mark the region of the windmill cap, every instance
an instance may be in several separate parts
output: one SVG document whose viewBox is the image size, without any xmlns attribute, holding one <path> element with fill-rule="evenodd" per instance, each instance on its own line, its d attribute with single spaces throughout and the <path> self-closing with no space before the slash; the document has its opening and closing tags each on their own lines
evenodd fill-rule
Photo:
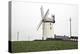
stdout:
<svg viewBox="0 0 80 54">
<path fill-rule="evenodd" d="M 53 18 L 55 18 L 55 15 L 52 15 Z"/>
</svg>

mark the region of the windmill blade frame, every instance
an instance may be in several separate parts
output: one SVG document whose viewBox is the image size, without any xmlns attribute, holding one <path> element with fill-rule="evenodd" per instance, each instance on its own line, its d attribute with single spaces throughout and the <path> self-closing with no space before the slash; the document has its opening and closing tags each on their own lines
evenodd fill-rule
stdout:
<svg viewBox="0 0 80 54">
<path fill-rule="evenodd" d="M 42 5 L 40 9 L 41 11 L 41 16 L 43 19 L 44 14 L 43 7 Z"/>
<path fill-rule="evenodd" d="M 43 7 L 41 7 L 41 15 L 42 19 L 39 24 L 37 28 L 37 30 L 38 30 L 46 17 L 49 13 L 49 9 L 47 10 L 44 16 L 42 16 L 43 14 Z"/>
<path fill-rule="evenodd" d="M 46 17 L 49 13 L 49 9 L 48 9 L 45 14 L 43 18 L 44 20 Z"/>
<path fill-rule="evenodd" d="M 37 28 L 37 31 L 39 29 L 43 21 L 41 20 Z"/>
</svg>

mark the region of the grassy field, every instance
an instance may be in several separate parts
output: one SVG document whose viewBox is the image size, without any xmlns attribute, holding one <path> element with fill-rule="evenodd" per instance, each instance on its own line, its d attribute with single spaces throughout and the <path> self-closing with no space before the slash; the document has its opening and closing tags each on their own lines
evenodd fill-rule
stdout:
<svg viewBox="0 0 80 54">
<path fill-rule="evenodd" d="M 57 40 L 59 41 L 53 40 L 55 41 L 13 41 L 12 44 L 12 52 L 16 52 L 14 53 L 21 52 L 28 52 L 39 51 L 43 51 L 56 50 L 60 50 L 73 49 L 77 49 L 78 47 L 78 43 L 73 41 L 61 41 Z"/>
</svg>

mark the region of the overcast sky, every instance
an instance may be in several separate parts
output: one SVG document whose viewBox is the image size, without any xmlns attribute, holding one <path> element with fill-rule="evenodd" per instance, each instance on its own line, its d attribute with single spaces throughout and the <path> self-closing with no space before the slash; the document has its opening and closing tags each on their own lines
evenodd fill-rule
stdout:
<svg viewBox="0 0 80 54">
<path fill-rule="evenodd" d="M 55 22 L 53 28 L 54 26 L 54 33 L 58 35 L 65 35 L 69 36 L 70 27 L 69 29 L 70 25 L 69 27 L 69 19 L 71 16 L 72 22 L 72 34 L 73 36 L 77 36 L 78 34 L 78 9 L 77 5 L 63 4 L 56 4 L 52 3 L 54 4 L 50 3 L 52 4 L 48 3 L 34 3 L 30 2 L 32 3 L 28 2 L 13 2 L 12 5 L 12 40 L 17 40 L 17 32 L 19 32 L 19 38 L 18 36 L 19 40 L 26 40 L 41 39 L 42 37 L 42 25 L 38 31 L 37 32 L 37 27 L 39 23 L 42 18 L 41 19 L 41 14 L 40 9 L 42 5 L 44 9 L 44 14 L 49 7 L 50 12 L 49 10 L 49 16 L 47 17 L 51 17 L 51 15 L 55 15 Z"/>
</svg>

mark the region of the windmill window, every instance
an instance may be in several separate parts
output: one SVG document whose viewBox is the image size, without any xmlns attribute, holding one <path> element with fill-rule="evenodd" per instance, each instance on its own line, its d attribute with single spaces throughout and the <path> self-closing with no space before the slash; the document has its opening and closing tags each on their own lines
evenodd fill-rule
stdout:
<svg viewBox="0 0 80 54">
<path fill-rule="evenodd" d="M 52 29 L 52 27 L 49 28 Z"/>
<path fill-rule="evenodd" d="M 51 26 L 51 23 L 50 24 Z"/>
<path fill-rule="evenodd" d="M 50 22 L 50 29 L 52 29 L 51 24 Z"/>
</svg>

